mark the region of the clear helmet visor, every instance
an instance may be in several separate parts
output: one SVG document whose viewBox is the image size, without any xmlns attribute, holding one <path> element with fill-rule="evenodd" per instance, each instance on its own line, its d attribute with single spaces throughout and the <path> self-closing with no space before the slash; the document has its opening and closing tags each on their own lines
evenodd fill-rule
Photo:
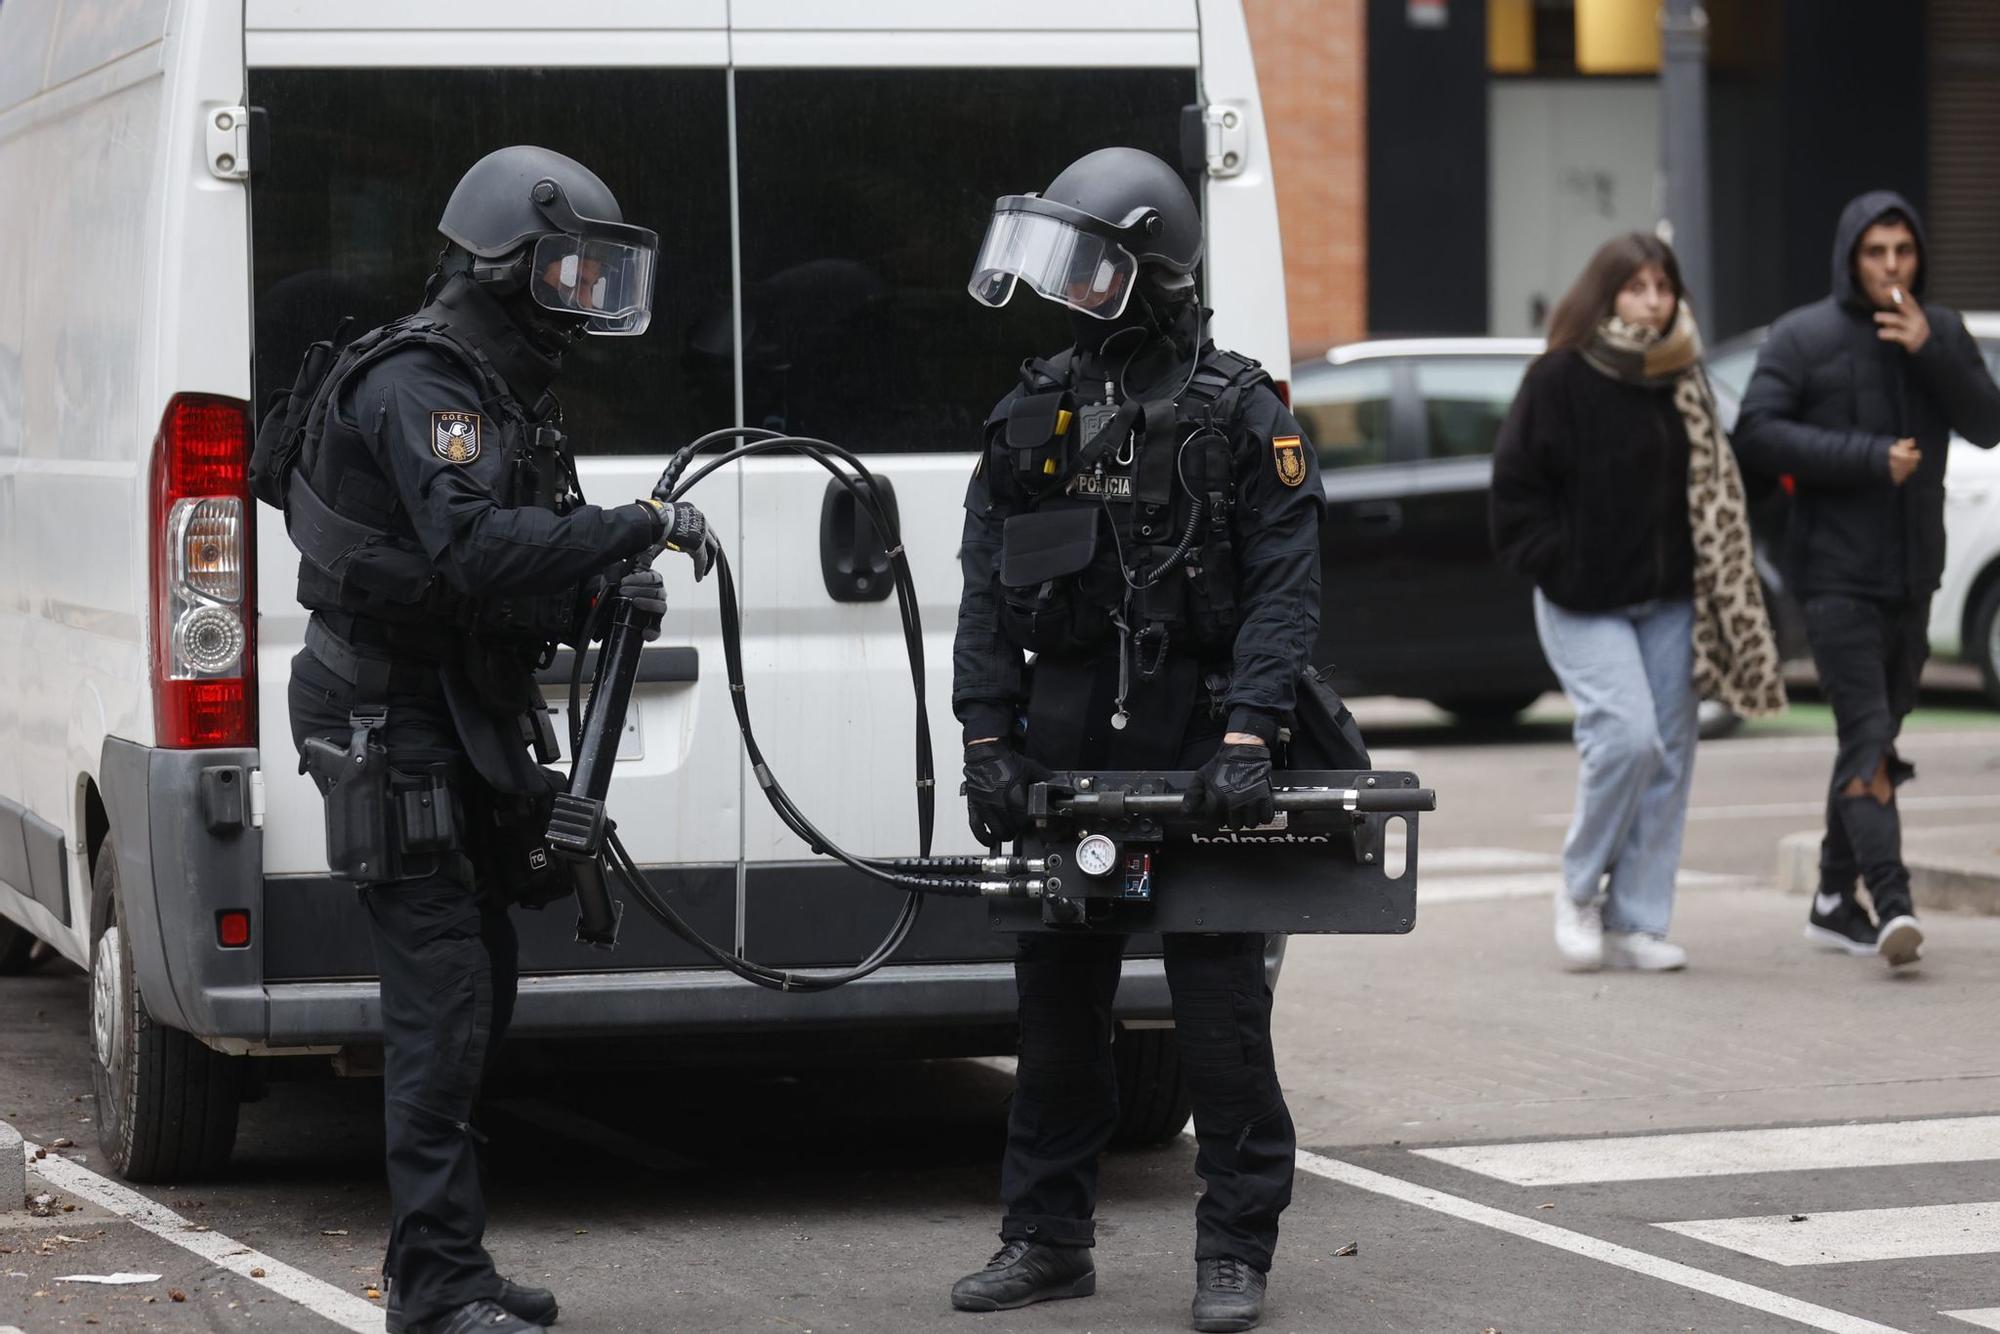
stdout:
<svg viewBox="0 0 2000 1334">
<path fill-rule="evenodd" d="M 530 290 L 537 304 L 562 314 L 587 316 L 586 333 L 628 337 L 643 333 L 650 323 L 655 254 L 650 247 L 603 239 L 582 238 L 560 233 L 539 237 L 532 256 Z"/>
<path fill-rule="evenodd" d="M 977 258 L 968 289 L 973 298 L 990 307 L 1001 307 L 1011 298 L 1017 281 L 1024 282 L 1041 297 L 1098 319 L 1113 320 L 1124 311 L 1139 264 L 1126 248 L 1047 214 L 1000 208 L 995 212 Z"/>
</svg>

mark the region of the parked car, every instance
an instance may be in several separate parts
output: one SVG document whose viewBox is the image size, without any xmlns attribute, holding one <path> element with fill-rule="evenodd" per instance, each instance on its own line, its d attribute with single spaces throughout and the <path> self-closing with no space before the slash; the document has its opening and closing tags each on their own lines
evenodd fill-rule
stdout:
<svg viewBox="0 0 2000 1334">
<path fill-rule="evenodd" d="M 1941 584 L 1932 602 L 1928 636 L 1934 656 L 1969 662 L 1978 667 L 1987 696 L 2000 706 L 2000 450 L 1982 450 L 1957 437 L 1951 443 L 1946 478 L 1946 559 Z M 1766 331 L 1760 328 L 1725 341 L 1710 352 L 1708 363 L 1726 427 L 1732 428 Z M 1980 346 L 1990 371 L 2000 378 L 2000 312 L 1966 313 L 1966 326 Z M 1782 532 L 1784 505 L 1780 499 L 1766 525 L 1773 537 Z"/>
<path fill-rule="evenodd" d="M 1389 694 L 1427 699 L 1469 722 L 1493 723 L 1511 718 L 1558 684 L 1543 655 L 1533 622 L 1530 582 L 1501 567 L 1492 550 L 1487 519 L 1493 443 L 1529 363 L 1543 347 L 1533 338 L 1428 338 L 1371 341 L 1345 345 L 1293 369 L 1293 410 L 1319 450 L 1329 510 L 1323 536 L 1323 616 L 1318 661 L 1336 663 L 1338 687 L 1352 694 Z M 1797 609 L 1782 597 L 1782 578 L 1765 531 L 1767 505 L 1755 507 L 1759 570 L 1771 598 L 1781 649 L 1789 657 L 1805 652 Z M 1726 730 L 1731 716 L 1713 707 L 1705 712 L 1704 733 Z"/>
</svg>

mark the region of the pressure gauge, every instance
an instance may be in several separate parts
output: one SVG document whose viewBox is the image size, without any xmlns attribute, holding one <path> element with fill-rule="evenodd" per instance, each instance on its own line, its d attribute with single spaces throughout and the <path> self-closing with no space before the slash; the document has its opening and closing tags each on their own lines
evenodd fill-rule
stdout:
<svg viewBox="0 0 2000 1334">
<path fill-rule="evenodd" d="M 1079 841 L 1073 854 L 1077 868 L 1086 875 L 1096 878 L 1102 878 L 1110 875 L 1118 868 L 1119 858 L 1117 845 L 1111 838 L 1100 833 L 1088 835 Z"/>
</svg>

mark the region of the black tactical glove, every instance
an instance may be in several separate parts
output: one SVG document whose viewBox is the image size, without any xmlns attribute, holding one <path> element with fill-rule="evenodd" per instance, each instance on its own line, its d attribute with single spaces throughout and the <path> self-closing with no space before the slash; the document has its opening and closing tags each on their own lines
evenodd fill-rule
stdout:
<svg viewBox="0 0 2000 1334">
<path fill-rule="evenodd" d="M 1222 744 L 1212 759 L 1197 772 L 1193 784 L 1183 796 L 1183 809 L 1186 814 L 1218 819 L 1231 829 L 1269 824 L 1276 811 L 1271 781 L 1272 761 L 1269 747 L 1259 744 Z"/>
<path fill-rule="evenodd" d="M 1048 769 L 1000 741 L 986 741 L 966 747 L 964 770 L 969 823 L 973 836 L 990 849 L 1018 837 L 1030 826 L 1028 807 L 1029 790 L 1033 783 L 1050 778 Z"/>
<path fill-rule="evenodd" d="M 712 569 L 719 546 L 710 532 L 703 513 L 687 502 L 669 502 L 650 500 L 645 502 L 654 509 L 659 528 L 656 541 L 660 546 L 688 555 L 693 562 L 697 582 Z"/>
<path fill-rule="evenodd" d="M 661 621 L 667 609 L 663 577 L 652 568 L 635 568 L 624 574 L 617 587 L 617 595 L 629 601 L 638 612 L 651 615 L 644 637 L 648 643 L 658 638 L 661 630 Z"/>
</svg>

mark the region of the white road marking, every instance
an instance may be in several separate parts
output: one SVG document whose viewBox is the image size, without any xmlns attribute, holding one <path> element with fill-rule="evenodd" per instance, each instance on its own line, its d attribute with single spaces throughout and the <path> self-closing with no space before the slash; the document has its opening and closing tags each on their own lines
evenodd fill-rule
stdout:
<svg viewBox="0 0 2000 1334">
<path fill-rule="evenodd" d="M 2000 1252 L 2000 1201 L 1956 1204 L 1838 1211 L 1811 1214 L 1798 1221 L 1790 1214 L 1659 1223 L 1660 1228 L 1786 1267 Z"/>
<path fill-rule="evenodd" d="M 1735 804 L 1724 806 L 1690 807 L 1686 817 L 1689 821 L 1745 820 L 1823 816 L 1825 808 L 1825 800 L 1761 804 Z M 1970 794 L 1961 796 L 1897 797 L 1897 807 L 1909 811 L 1947 811 L 2000 809 L 2000 795 Z M 1566 827 L 1572 818 L 1569 812 L 1539 814 L 1532 818 L 1537 826 Z"/>
<path fill-rule="evenodd" d="M 1939 1312 L 1941 1315 L 1968 1323 L 1987 1330 L 2000 1331 L 2000 1307 Z"/>
<path fill-rule="evenodd" d="M 2000 1115 L 1897 1122 L 1893 1136 L 1863 1125 L 1810 1126 L 1598 1138 L 1414 1150 L 1418 1155 L 1519 1186 L 1557 1185 L 1979 1161 L 2000 1159 Z"/>
<path fill-rule="evenodd" d="M 1456 847 L 1422 850 L 1420 854 L 1420 871 L 1426 875 L 1438 872 L 1490 872 L 1552 868 L 1560 865 L 1560 857 L 1554 854 L 1537 853 L 1503 847 Z"/>
<path fill-rule="evenodd" d="M 29 1169 L 58 1188 L 110 1211 L 146 1231 L 265 1288 L 355 1334 L 380 1334 L 385 1325 L 382 1307 L 243 1244 L 218 1231 L 199 1226 L 136 1191 L 55 1153 L 35 1161 L 36 1144 L 24 1145 Z M 264 1271 L 261 1277 L 251 1275 L 254 1268 Z"/>
<path fill-rule="evenodd" d="M 1418 890 L 1418 902 L 1423 905 L 1529 898 L 1552 898 L 1562 885 L 1560 873 L 1550 871 L 1482 876 L 1433 876 L 1428 873 L 1428 861 L 1420 856 Z M 1707 872 L 1683 870 L 1675 877 L 1678 888 L 1707 887 L 1750 883 L 1746 878 Z"/>
<path fill-rule="evenodd" d="M 1299 1169 L 1323 1178 L 1424 1208 L 1786 1319 L 1831 1334 L 1905 1334 L 1895 1328 L 1560 1227 L 1515 1214 L 1325 1156 L 1302 1151 L 1297 1156 Z"/>
</svg>

